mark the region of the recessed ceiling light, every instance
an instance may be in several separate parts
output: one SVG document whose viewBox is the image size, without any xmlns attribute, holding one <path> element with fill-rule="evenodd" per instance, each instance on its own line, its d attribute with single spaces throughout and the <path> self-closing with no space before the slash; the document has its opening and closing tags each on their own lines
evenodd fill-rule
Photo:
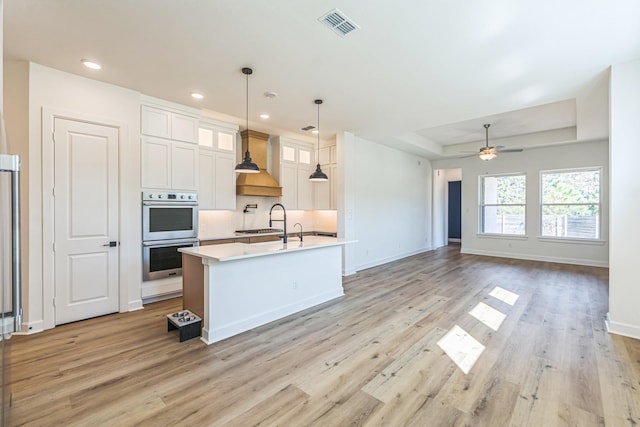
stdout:
<svg viewBox="0 0 640 427">
<path fill-rule="evenodd" d="M 277 97 L 278 95 L 278 93 L 273 91 L 266 91 L 268 92 L 264 92 L 264 96 L 272 99 Z"/>
<path fill-rule="evenodd" d="M 92 69 L 97 70 L 101 69 L 103 67 L 101 65 L 97 63 L 86 59 L 82 59 L 81 61 L 85 67 Z"/>
<path fill-rule="evenodd" d="M 313 134 L 317 134 L 319 131 L 316 129 L 315 129 L 311 131 Z"/>
<path fill-rule="evenodd" d="M 267 119 L 271 116 L 267 113 L 261 113 L 260 116 L 260 118 L 265 119 Z"/>
<path fill-rule="evenodd" d="M 199 100 L 204 98 L 204 95 L 200 94 L 202 93 L 192 92 L 191 95 L 194 99 L 199 99 Z"/>
</svg>

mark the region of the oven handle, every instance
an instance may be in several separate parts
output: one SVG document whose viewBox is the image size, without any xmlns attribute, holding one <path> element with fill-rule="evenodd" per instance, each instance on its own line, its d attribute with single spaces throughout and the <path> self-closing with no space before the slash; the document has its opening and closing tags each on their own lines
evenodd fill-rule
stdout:
<svg viewBox="0 0 640 427">
<path fill-rule="evenodd" d="M 143 201 L 143 206 L 172 206 L 170 207 L 179 206 L 198 206 L 198 202 L 193 202 L 173 201 Z"/>
<path fill-rule="evenodd" d="M 165 240 L 151 241 L 143 242 L 143 246 L 147 247 L 156 246 L 162 246 L 179 245 L 187 243 L 198 243 L 200 239 L 173 239 L 169 240 Z"/>
</svg>

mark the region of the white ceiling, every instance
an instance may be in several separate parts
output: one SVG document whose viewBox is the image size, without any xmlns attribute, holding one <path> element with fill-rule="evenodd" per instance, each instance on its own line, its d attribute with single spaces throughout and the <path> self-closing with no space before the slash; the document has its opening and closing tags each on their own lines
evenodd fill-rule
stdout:
<svg viewBox="0 0 640 427">
<path fill-rule="evenodd" d="M 491 123 L 490 135 L 499 138 L 576 126 L 576 98 L 614 64 L 640 58 L 640 2 L 636 0 L 537 0 L 436 1 L 426 0 L 385 1 L 251 0 L 4 0 L 4 59 L 28 60 L 53 68 L 130 88 L 152 96 L 241 118 L 245 118 L 245 78 L 240 69 L 248 65 L 255 70 L 250 79 L 250 127 L 273 133 L 282 130 L 309 135 L 299 129 L 317 122 L 316 98 L 322 98 L 321 133 L 323 139 L 341 131 L 436 158 L 445 146 L 484 140 L 484 123 Z M 344 37 L 338 36 L 318 21 L 319 17 L 336 7 L 361 27 Z M 102 63 L 101 71 L 86 70 L 79 61 L 84 57 Z M 197 102 L 188 95 L 195 90 L 206 96 Z M 256 116 L 265 110 L 272 116 L 266 122 Z M 279 93 L 273 100 L 263 95 L 267 90 Z"/>
</svg>

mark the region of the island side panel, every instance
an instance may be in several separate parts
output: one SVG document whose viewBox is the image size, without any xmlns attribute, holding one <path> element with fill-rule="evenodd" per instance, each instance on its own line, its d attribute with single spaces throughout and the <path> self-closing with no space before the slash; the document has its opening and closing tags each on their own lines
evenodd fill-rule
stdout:
<svg viewBox="0 0 640 427">
<path fill-rule="evenodd" d="M 204 266 L 202 263 L 202 258 L 193 256 L 183 253 L 182 256 L 182 262 L 183 302 L 183 310 L 189 310 L 197 315 L 201 318 L 204 318 Z"/>
<path fill-rule="evenodd" d="M 254 328 L 344 295 L 341 271 L 341 246 L 315 248 L 310 250 L 288 252 L 224 262 L 212 262 L 206 267 L 205 280 L 208 284 L 208 294 L 205 298 L 209 305 L 204 321 L 202 340 L 209 344 Z"/>
</svg>

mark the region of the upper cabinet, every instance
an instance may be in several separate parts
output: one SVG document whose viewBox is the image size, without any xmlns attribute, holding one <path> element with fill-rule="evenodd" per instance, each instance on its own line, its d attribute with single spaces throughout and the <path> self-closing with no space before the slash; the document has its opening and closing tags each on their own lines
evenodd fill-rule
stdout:
<svg viewBox="0 0 640 427">
<path fill-rule="evenodd" d="M 314 191 L 314 208 L 318 210 L 333 210 L 337 209 L 336 185 L 337 173 L 337 160 L 336 145 L 320 148 L 319 153 L 319 162 L 323 172 L 330 178 L 325 182 L 317 182 L 313 183 Z"/>
<path fill-rule="evenodd" d="M 146 189 L 198 190 L 199 168 L 199 154 L 198 137 L 199 111 L 186 107 L 147 97 L 143 97 L 141 108 L 141 155 L 142 187 Z"/>
<path fill-rule="evenodd" d="M 236 157 L 236 144 L 239 126 L 206 118 L 201 118 L 199 132 L 199 203 L 200 209 L 236 210 L 236 190 L 235 185 L 236 175 L 235 171 Z"/>
<path fill-rule="evenodd" d="M 309 179 L 309 177 L 313 171 L 313 145 L 305 142 L 292 140 L 281 137 L 274 137 L 271 142 L 272 156 L 272 172 L 282 188 L 282 195 L 281 202 L 287 209 L 298 210 L 310 210 L 314 209 L 314 197 L 312 183 Z"/>
<path fill-rule="evenodd" d="M 331 146 L 323 147 L 319 149 L 319 162 L 321 165 L 330 164 L 337 164 L 337 160 L 336 145 Z"/>
<path fill-rule="evenodd" d="M 179 141 L 191 143 L 198 143 L 198 130 L 199 120 L 197 116 L 192 116 L 181 113 L 166 110 L 142 104 L 141 111 L 142 120 L 141 124 L 142 134 Z"/>
</svg>

